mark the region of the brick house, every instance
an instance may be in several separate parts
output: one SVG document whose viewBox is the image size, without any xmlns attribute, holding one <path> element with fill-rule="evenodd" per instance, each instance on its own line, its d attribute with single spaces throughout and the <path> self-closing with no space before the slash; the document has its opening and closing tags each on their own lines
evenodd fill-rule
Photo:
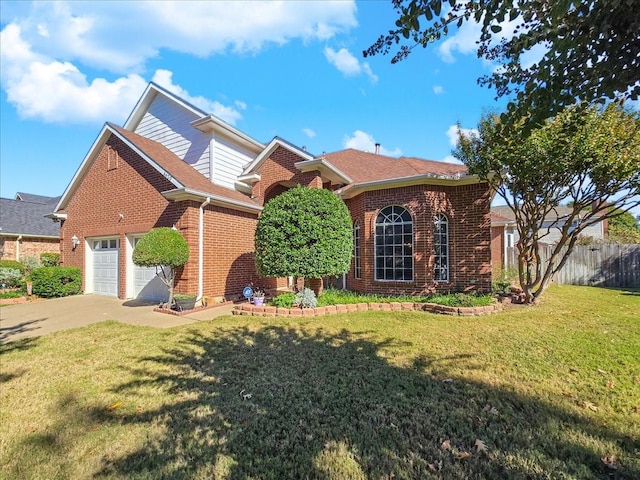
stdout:
<svg viewBox="0 0 640 480">
<path fill-rule="evenodd" d="M 26 193 L 18 192 L 14 199 L 0 198 L 0 258 L 6 260 L 19 260 L 26 257 L 34 257 L 39 259 L 41 253 L 60 253 L 59 224 L 53 223 L 45 217 L 59 201 L 60 197 L 51 197 Z"/>
<path fill-rule="evenodd" d="M 83 268 L 84 293 L 97 293 L 127 298 L 163 299 L 166 293 L 155 277 L 155 270 L 134 266 L 130 258 L 137 239 L 154 227 L 172 226 L 182 233 L 192 249 L 190 260 L 177 275 L 176 291 L 215 298 L 239 296 L 244 285 L 253 282 L 272 289 L 287 286 L 287 279 L 260 279 L 256 272 L 253 255 L 254 232 L 262 207 L 269 199 L 298 184 L 331 190 L 345 200 L 354 221 L 354 256 L 351 269 L 344 279 L 347 288 L 364 292 L 395 293 L 420 293 L 430 291 L 490 290 L 491 275 L 490 225 L 489 210 L 491 194 L 488 186 L 461 166 L 410 158 L 392 158 L 374 153 L 348 150 L 316 156 L 278 137 L 265 145 L 154 84 L 150 84 L 122 128 L 107 122 L 51 215 L 61 221 L 62 263 Z"/>
</svg>

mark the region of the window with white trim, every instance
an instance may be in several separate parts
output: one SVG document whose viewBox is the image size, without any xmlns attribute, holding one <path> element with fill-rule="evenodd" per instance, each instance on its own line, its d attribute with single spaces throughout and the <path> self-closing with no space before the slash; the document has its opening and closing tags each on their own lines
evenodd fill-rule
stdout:
<svg viewBox="0 0 640 480">
<path fill-rule="evenodd" d="M 437 281 L 449 281 L 449 239 L 448 218 L 443 214 L 436 214 L 434 218 L 434 279 Z"/>
<path fill-rule="evenodd" d="M 358 220 L 354 224 L 353 229 L 354 251 L 353 250 L 354 268 L 354 278 L 359 279 L 361 278 L 361 268 L 360 245 L 360 224 Z"/>
<path fill-rule="evenodd" d="M 377 215 L 375 226 L 375 279 L 390 281 L 413 281 L 413 221 L 410 213 L 404 207 L 393 205 L 385 208 Z"/>
</svg>

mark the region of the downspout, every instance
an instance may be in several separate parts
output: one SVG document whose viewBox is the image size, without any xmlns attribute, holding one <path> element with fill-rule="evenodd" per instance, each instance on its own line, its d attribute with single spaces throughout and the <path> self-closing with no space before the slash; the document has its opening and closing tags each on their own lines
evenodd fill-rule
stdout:
<svg viewBox="0 0 640 480">
<path fill-rule="evenodd" d="M 15 253 L 16 257 L 16 261 L 20 261 L 20 242 L 22 239 L 23 238 L 21 234 L 17 237 L 16 244 L 16 248 Z"/>
<path fill-rule="evenodd" d="M 199 244 L 198 267 L 198 292 L 196 302 L 201 302 L 203 295 L 203 251 L 204 237 L 203 233 L 204 225 L 204 209 L 211 201 L 210 197 L 207 197 L 205 201 L 201 205 L 199 211 Z"/>
</svg>

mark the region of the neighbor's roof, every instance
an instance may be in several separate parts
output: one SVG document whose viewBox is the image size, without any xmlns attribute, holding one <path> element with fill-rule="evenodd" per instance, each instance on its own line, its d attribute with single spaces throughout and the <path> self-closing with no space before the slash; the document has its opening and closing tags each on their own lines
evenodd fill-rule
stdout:
<svg viewBox="0 0 640 480">
<path fill-rule="evenodd" d="M 33 194 L 29 193 L 21 192 L 16 192 L 15 200 L 42 204 L 53 205 L 57 203 L 61 196 L 53 197 Z"/>
<path fill-rule="evenodd" d="M 467 168 L 463 165 L 406 157 L 397 158 L 351 149 L 344 150 L 322 155 L 326 160 L 351 178 L 355 184 L 390 179 L 412 177 L 420 175 L 454 176 L 467 174 Z"/>
<path fill-rule="evenodd" d="M 53 207 L 61 197 L 48 197 L 37 195 L 20 193 L 15 196 L 22 199 L 14 199 L 0 198 L 0 235 L 10 236 L 24 235 L 34 237 L 59 237 L 59 233 L 60 223 L 55 223 L 44 216 L 50 214 Z M 36 202 L 24 200 L 27 198 L 36 199 Z"/>
<path fill-rule="evenodd" d="M 493 216 L 497 215 L 506 219 L 510 222 L 515 222 L 515 216 L 512 210 L 509 206 L 495 206 L 491 207 L 492 223 L 493 221 Z M 573 213 L 573 208 L 569 207 L 561 206 L 555 207 L 555 214 L 552 210 L 545 218 L 545 220 L 550 221 L 555 221 L 567 217 Z M 580 213 L 580 218 L 589 213 L 587 210 L 582 210 Z"/>
</svg>

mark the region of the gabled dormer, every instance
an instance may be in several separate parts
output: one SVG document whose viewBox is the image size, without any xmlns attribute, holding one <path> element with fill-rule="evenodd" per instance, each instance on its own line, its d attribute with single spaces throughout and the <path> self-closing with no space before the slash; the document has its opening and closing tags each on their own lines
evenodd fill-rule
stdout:
<svg viewBox="0 0 640 480">
<path fill-rule="evenodd" d="M 236 180 L 246 166 L 252 162 L 264 148 L 263 144 L 215 116 L 204 111 L 157 85 L 150 83 L 124 124 L 125 129 L 160 143 L 215 184 L 229 188 L 237 188 Z"/>
</svg>

